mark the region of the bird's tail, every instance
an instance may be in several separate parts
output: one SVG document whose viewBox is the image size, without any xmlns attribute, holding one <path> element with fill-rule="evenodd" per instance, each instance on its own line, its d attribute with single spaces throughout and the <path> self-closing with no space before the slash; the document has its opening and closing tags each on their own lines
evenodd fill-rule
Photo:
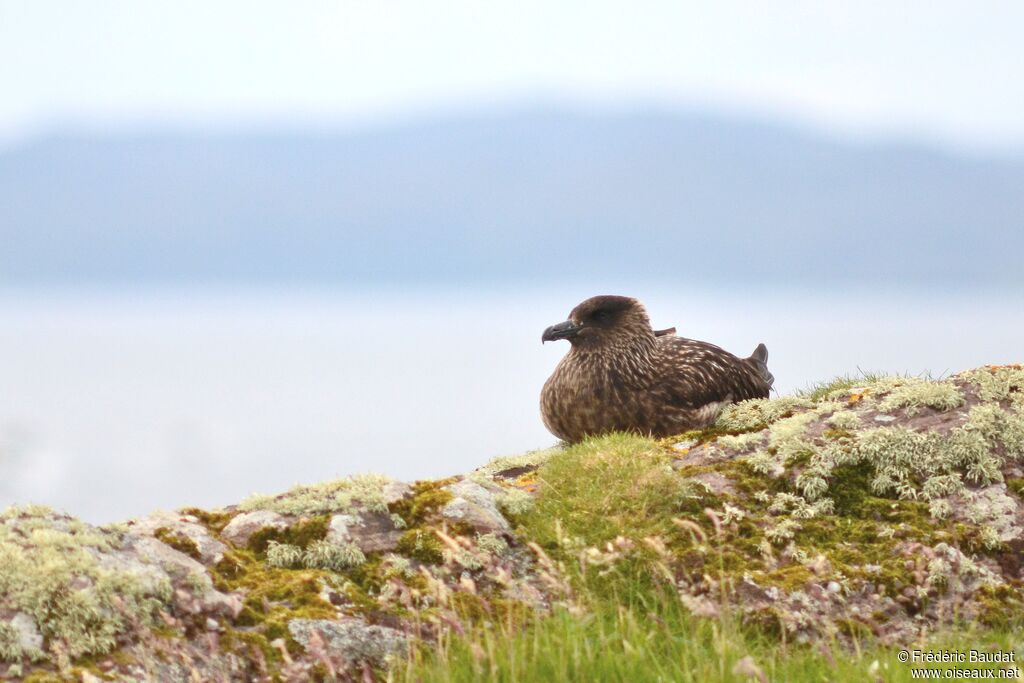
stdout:
<svg viewBox="0 0 1024 683">
<path fill-rule="evenodd" d="M 774 378 L 767 366 L 768 355 L 768 351 L 764 343 L 760 343 L 748 359 L 757 371 L 764 382 L 770 387 L 773 386 Z"/>
</svg>

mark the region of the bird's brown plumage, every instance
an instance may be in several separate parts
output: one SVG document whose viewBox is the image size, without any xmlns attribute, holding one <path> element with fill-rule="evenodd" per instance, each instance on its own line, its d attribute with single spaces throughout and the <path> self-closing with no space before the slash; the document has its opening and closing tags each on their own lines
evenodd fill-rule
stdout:
<svg viewBox="0 0 1024 683">
<path fill-rule="evenodd" d="M 653 331 L 643 305 L 635 299 L 618 296 L 597 296 L 583 302 L 571 311 L 569 320 L 546 329 L 541 340 L 568 339 L 572 346 L 541 390 L 541 410 L 544 423 L 553 434 L 572 443 L 589 435 L 622 430 L 663 437 L 711 425 L 725 404 L 748 399 L 767 397 L 774 379 L 766 367 L 767 351 L 762 343 L 749 358 L 739 358 L 713 344 L 679 337 L 672 330 Z"/>
</svg>

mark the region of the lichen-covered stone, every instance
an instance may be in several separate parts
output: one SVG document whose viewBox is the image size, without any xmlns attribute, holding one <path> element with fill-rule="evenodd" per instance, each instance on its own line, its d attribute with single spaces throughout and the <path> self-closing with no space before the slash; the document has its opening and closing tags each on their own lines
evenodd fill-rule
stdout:
<svg viewBox="0 0 1024 683">
<path fill-rule="evenodd" d="M 289 522 L 283 515 L 271 510 L 254 510 L 236 515 L 224 528 L 221 532 L 221 537 L 235 546 L 244 547 L 255 533 L 266 528 L 272 528 L 278 530 L 284 530 L 288 528 Z"/>
<path fill-rule="evenodd" d="M 221 560 L 226 549 L 225 544 L 213 537 L 207 528 L 201 524 L 197 518 L 191 515 L 161 511 L 157 511 L 141 519 L 128 522 L 133 533 L 153 536 L 167 544 L 194 557 L 205 565 L 213 565 Z"/>
<path fill-rule="evenodd" d="M 440 511 L 443 517 L 450 520 L 465 523 L 484 533 L 511 531 L 509 523 L 499 510 L 494 492 L 474 481 L 468 479 L 464 479 L 445 488 L 455 497 Z"/>
<path fill-rule="evenodd" d="M 323 620 L 295 619 L 288 622 L 288 629 L 293 638 L 308 651 L 315 651 L 319 646 L 326 655 L 351 663 L 367 662 L 379 665 L 383 663 L 390 657 L 404 655 L 408 646 L 408 639 L 404 634 L 392 628 L 376 625 L 369 625 L 361 620 L 349 619 L 338 621 Z"/>
<path fill-rule="evenodd" d="M 389 514 L 377 512 L 369 512 L 360 514 L 335 515 L 331 518 L 326 540 L 336 544 L 353 544 L 364 553 L 387 552 L 395 549 L 403 531 L 396 527 L 396 520 Z"/>
<path fill-rule="evenodd" d="M 0 630 L 6 633 L 6 637 L 0 634 L 0 657 L 13 659 L 22 656 L 35 660 L 44 656 L 43 649 L 43 637 L 34 619 L 29 615 L 23 612 L 17 612 L 9 619 L 0 621 Z"/>
</svg>

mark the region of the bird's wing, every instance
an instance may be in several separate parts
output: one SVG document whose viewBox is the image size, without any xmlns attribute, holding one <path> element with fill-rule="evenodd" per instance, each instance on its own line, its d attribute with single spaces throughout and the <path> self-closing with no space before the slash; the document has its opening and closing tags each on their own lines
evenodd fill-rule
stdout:
<svg viewBox="0 0 1024 683">
<path fill-rule="evenodd" d="M 715 345 L 681 337 L 667 336 L 659 339 L 658 377 L 651 390 L 667 403 L 682 408 L 693 409 L 712 403 L 724 401 L 739 401 L 754 398 L 768 397 L 769 387 L 750 364 Z"/>
</svg>

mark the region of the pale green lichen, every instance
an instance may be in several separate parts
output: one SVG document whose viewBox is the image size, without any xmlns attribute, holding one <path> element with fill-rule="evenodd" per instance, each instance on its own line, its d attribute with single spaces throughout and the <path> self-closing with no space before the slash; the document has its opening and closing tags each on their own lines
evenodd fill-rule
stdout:
<svg viewBox="0 0 1024 683">
<path fill-rule="evenodd" d="M 281 568 L 297 568 L 302 566 L 304 552 L 302 548 L 298 546 L 286 543 L 280 543 L 272 540 L 268 542 L 266 550 L 266 562 L 271 566 Z"/>
<path fill-rule="evenodd" d="M 852 434 L 850 439 L 815 447 L 806 468 L 797 477 L 796 483 L 804 497 L 812 501 L 826 494 L 833 471 L 838 467 L 865 464 L 872 469 L 871 490 L 878 495 L 894 494 L 901 498 L 933 501 L 965 492 L 966 482 L 983 486 L 1001 481 L 1005 458 L 1020 458 L 1024 449 L 1024 418 L 992 404 L 972 406 L 964 423 L 945 436 L 936 432 L 921 433 L 904 427 L 892 426 L 867 429 Z M 768 454 L 758 453 L 749 459 L 755 467 L 774 461 Z M 946 504 L 938 503 L 931 508 L 937 517 L 947 516 L 951 511 Z M 785 440 L 798 439 L 792 430 L 786 429 Z M 798 440 L 788 443 L 791 450 L 802 442 Z"/>
<path fill-rule="evenodd" d="M 717 439 L 719 447 L 743 446 L 756 442 L 755 451 L 741 459 L 754 473 L 779 478 L 789 474 L 796 491 L 783 493 L 757 492 L 753 498 L 767 505 L 769 513 L 792 520 L 813 519 L 832 513 L 838 499 L 847 511 L 857 510 L 851 506 L 851 487 L 866 486 L 871 495 L 926 501 L 933 519 L 957 518 L 974 524 L 983 546 L 994 550 L 1015 532 L 1016 500 L 993 488 L 976 494 L 976 487 L 989 487 L 1003 480 L 1003 469 L 1008 461 L 1024 462 L 1024 411 L 1014 406 L 1004 407 L 992 400 L 1013 399 L 1017 394 L 1016 374 L 1006 371 L 997 383 L 977 378 L 991 401 L 972 406 L 949 431 L 932 429 L 920 432 L 904 426 L 868 426 L 857 411 L 833 400 L 824 400 L 792 415 L 776 419 L 767 428 L 767 443 L 760 444 L 764 432 Z M 873 378 L 866 386 L 855 388 L 847 404 L 863 403 L 868 409 L 905 410 L 911 414 L 926 407 L 944 411 L 964 405 L 965 399 L 957 384 L 958 379 L 935 381 L 902 377 Z M 787 540 L 794 528 L 781 522 L 766 533 L 776 544 Z M 743 410 L 750 420 L 731 426 L 751 425 L 764 418 L 760 402 Z M 983 378 L 1000 372 L 985 370 L 975 376 Z M 818 421 L 824 417 L 825 430 L 819 432 Z"/>
<path fill-rule="evenodd" d="M 0 620 L 0 661 L 15 661 L 24 658 L 34 661 L 39 661 L 46 658 L 46 652 L 32 645 L 25 645 L 17 628 L 13 624 Z"/>
<path fill-rule="evenodd" d="M 825 499 L 810 503 L 802 497 L 791 493 L 780 492 L 771 499 L 768 510 L 771 514 L 780 515 L 788 514 L 797 519 L 810 519 L 825 514 L 831 514 L 835 507 L 831 500 Z"/>
<path fill-rule="evenodd" d="M 561 451 L 560 447 L 530 451 L 522 455 L 497 457 L 485 465 L 470 473 L 469 478 L 479 483 L 489 480 L 495 475 L 502 472 L 524 468 L 535 469 L 545 463 L 554 455 Z"/>
<path fill-rule="evenodd" d="M 747 514 L 743 509 L 725 502 L 723 508 L 722 523 L 726 525 L 741 521 L 746 518 Z"/>
<path fill-rule="evenodd" d="M 772 544 L 780 545 L 795 538 L 795 533 L 800 530 L 801 526 L 796 520 L 790 518 L 786 518 L 781 520 L 775 525 L 766 529 L 764 535 Z"/>
<path fill-rule="evenodd" d="M 335 571 L 342 571 L 365 563 L 366 558 L 363 552 L 355 545 L 351 543 L 336 544 L 323 540 L 312 542 L 306 549 L 303 558 L 303 565 L 308 568 L 317 568 Z"/>
<path fill-rule="evenodd" d="M 482 535 L 478 534 L 476 539 L 478 548 L 482 551 L 497 556 L 503 556 L 508 552 L 509 548 L 508 543 L 500 536 L 494 533 L 490 533 Z"/>
<path fill-rule="evenodd" d="M 156 572 L 143 574 L 132 569 L 104 565 L 99 558 L 100 553 L 121 547 L 120 534 L 93 527 L 40 506 L 21 508 L 10 508 L 0 515 L 0 611 L 22 612 L 33 619 L 46 640 L 47 648 L 61 659 L 108 652 L 116 646 L 118 637 L 136 623 L 154 623 L 158 614 L 170 603 L 171 591 L 170 580 Z M 11 636 L 10 629 L 4 629 L 3 658 L 35 657 L 38 653 L 24 651 Z"/>
<path fill-rule="evenodd" d="M 534 502 L 533 498 L 526 492 L 520 489 L 513 488 L 502 491 L 495 498 L 498 507 L 505 513 L 514 516 L 524 514 L 533 508 Z"/>
<path fill-rule="evenodd" d="M 366 560 L 365 556 L 357 546 L 349 543 L 337 544 L 322 540 L 312 542 L 306 549 L 294 545 L 272 541 L 268 543 L 266 553 L 267 563 L 272 567 L 296 569 L 302 567 L 313 569 L 325 569 L 333 571 L 342 571 L 363 564 Z"/>
<path fill-rule="evenodd" d="M 716 422 L 716 426 L 722 429 L 742 432 L 761 429 L 785 417 L 802 408 L 810 408 L 814 405 L 811 400 L 799 397 L 783 397 L 775 399 L 757 399 L 745 401 L 727 406 L 719 415 Z"/>
<path fill-rule="evenodd" d="M 279 496 L 254 495 L 242 502 L 238 508 L 243 511 L 260 510 L 270 510 L 282 514 L 299 516 L 329 513 L 351 513 L 357 508 L 377 512 L 387 512 L 387 501 L 383 490 L 391 480 L 382 475 L 365 474 L 314 485 L 300 485 Z"/>
<path fill-rule="evenodd" d="M 762 444 L 764 440 L 765 436 L 763 432 L 748 432 L 735 435 L 726 434 L 718 437 L 714 443 L 718 448 L 740 451 L 744 451 L 753 446 Z"/>
<path fill-rule="evenodd" d="M 1024 407 L 1024 365 L 981 368 L 965 372 L 960 375 L 974 386 L 980 399 L 984 401 L 999 401 L 1010 400 L 1020 407 Z"/>
<path fill-rule="evenodd" d="M 985 404 L 973 407 L 969 412 L 967 421 L 963 427 L 964 431 L 976 433 L 990 444 L 1001 444 L 1009 457 L 1018 457 L 1024 456 L 1024 410 L 1007 411 L 994 404 Z"/>
<path fill-rule="evenodd" d="M 862 420 L 858 414 L 851 410 L 844 409 L 835 412 L 832 416 L 827 419 L 826 423 L 832 427 L 839 430 L 852 430 L 860 428 L 863 424 Z"/>
<path fill-rule="evenodd" d="M 808 455 L 814 451 L 814 444 L 806 438 L 807 426 L 818 418 L 816 412 L 805 412 L 781 419 L 772 424 L 769 429 L 768 449 L 784 464 L 802 455 Z"/>
<path fill-rule="evenodd" d="M 953 383 L 949 381 L 935 381 L 913 378 L 907 378 L 895 384 L 878 404 L 878 409 L 884 412 L 889 412 L 901 408 L 905 408 L 908 415 L 914 415 L 926 407 L 941 411 L 949 410 L 963 405 L 965 401 L 964 397 L 959 388 Z"/>
<path fill-rule="evenodd" d="M 483 561 L 473 553 L 465 549 L 460 549 L 452 553 L 452 559 L 462 567 L 470 571 L 476 571 L 480 569 L 484 566 Z"/>
<path fill-rule="evenodd" d="M 776 476 L 782 474 L 789 463 L 799 457 L 811 457 L 815 448 L 813 442 L 806 438 L 807 426 L 819 417 L 812 410 L 776 420 L 768 429 L 768 442 L 767 449 L 758 451 L 744 459 L 755 472 Z"/>
</svg>

